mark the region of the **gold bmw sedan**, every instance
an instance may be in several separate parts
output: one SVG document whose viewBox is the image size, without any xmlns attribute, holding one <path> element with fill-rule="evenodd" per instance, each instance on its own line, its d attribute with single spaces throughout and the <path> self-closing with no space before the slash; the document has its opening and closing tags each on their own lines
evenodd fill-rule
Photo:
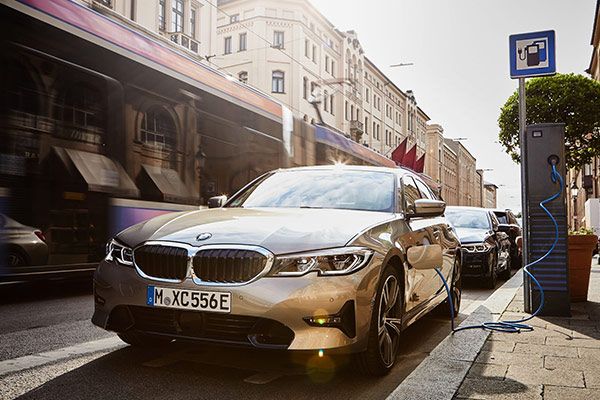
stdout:
<svg viewBox="0 0 600 400">
<path fill-rule="evenodd" d="M 217 208 L 163 215 L 126 229 L 108 243 L 106 259 L 98 266 L 94 279 L 95 310 L 92 323 L 117 333 L 126 343 L 138 346 L 155 346 L 173 341 L 200 341 L 295 351 L 347 352 L 355 354 L 359 366 L 369 374 L 384 375 L 394 366 L 402 330 L 439 305 L 448 316 L 445 289 L 434 268 L 439 268 L 450 283 L 456 313 L 460 304 L 461 290 L 459 241 L 444 217 L 445 205 L 418 176 L 408 170 L 357 166 L 318 166 L 277 170 L 259 177 L 222 204 L 212 199 Z"/>
</svg>

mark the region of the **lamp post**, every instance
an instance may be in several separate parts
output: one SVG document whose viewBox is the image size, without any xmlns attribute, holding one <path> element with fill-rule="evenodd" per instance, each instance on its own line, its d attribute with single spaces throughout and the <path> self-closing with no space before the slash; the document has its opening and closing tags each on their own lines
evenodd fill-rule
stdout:
<svg viewBox="0 0 600 400">
<path fill-rule="evenodd" d="M 575 231 L 578 227 L 577 224 L 578 220 L 577 215 L 577 202 L 578 192 L 579 188 L 574 180 L 570 188 L 571 196 L 573 200 L 573 228 Z"/>
</svg>

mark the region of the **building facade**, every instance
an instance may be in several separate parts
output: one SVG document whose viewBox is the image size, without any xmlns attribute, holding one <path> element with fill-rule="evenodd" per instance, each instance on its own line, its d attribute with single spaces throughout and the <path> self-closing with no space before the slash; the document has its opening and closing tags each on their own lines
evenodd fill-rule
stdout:
<svg viewBox="0 0 600 400">
<path fill-rule="evenodd" d="M 292 109 L 294 113 L 309 122 L 325 124 L 338 130 L 360 143 L 388 157 L 401 141 L 407 138 L 410 146 L 417 145 L 417 157 L 425 152 L 427 114 L 418 107 L 414 94 L 400 90 L 366 55 L 355 31 L 341 32 L 306 0 L 218 0 L 219 10 L 217 21 L 217 56 L 210 62 L 230 75 L 274 96 Z"/>
<path fill-rule="evenodd" d="M 484 182 L 484 207 L 493 209 L 497 208 L 497 192 L 498 186 L 492 183 L 488 182 Z"/>
<path fill-rule="evenodd" d="M 189 55 L 205 60 L 213 55 L 216 50 L 216 38 L 215 34 L 217 17 L 217 7 L 209 0 L 145 0 L 141 1 L 131 0 L 78 0 L 82 3 L 108 16 L 133 25 L 137 29 L 142 30 L 147 34 L 160 37 L 172 45 L 184 51 Z"/>
<path fill-rule="evenodd" d="M 477 207 L 481 206 L 481 191 L 482 187 L 481 180 L 478 176 L 476 165 L 476 159 L 466 148 L 460 141 L 449 139 L 444 139 L 445 144 L 453 150 L 456 155 L 458 167 L 457 170 L 457 183 L 458 205 L 463 206 L 473 206 Z"/>
</svg>

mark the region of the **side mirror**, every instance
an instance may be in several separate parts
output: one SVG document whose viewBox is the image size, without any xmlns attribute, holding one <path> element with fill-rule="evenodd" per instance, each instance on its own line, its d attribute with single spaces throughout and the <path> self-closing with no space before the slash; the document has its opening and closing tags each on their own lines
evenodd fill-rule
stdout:
<svg viewBox="0 0 600 400">
<path fill-rule="evenodd" d="M 221 195 L 223 196 L 217 196 L 209 198 L 208 203 L 208 208 L 219 208 L 223 206 L 227 201 L 227 199 L 228 199 L 226 195 Z"/>
<path fill-rule="evenodd" d="M 430 270 L 436 268 L 441 268 L 443 260 L 442 249 L 439 244 L 431 244 L 433 245 L 412 246 L 407 251 L 407 262 L 413 267 L 418 270 Z"/>
<path fill-rule="evenodd" d="M 506 233 L 510 233 L 512 226 L 508 224 L 499 224 L 497 228 L 497 231 Z"/>
<path fill-rule="evenodd" d="M 414 211 L 407 216 L 412 217 L 435 217 L 443 215 L 445 211 L 446 205 L 444 201 L 428 199 L 417 199 L 414 204 Z"/>
</svg>

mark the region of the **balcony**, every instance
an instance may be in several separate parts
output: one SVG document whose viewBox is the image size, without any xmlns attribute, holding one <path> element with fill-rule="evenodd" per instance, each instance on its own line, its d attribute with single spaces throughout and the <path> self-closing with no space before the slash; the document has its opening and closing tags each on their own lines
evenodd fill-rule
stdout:
<svg viewBox="0 0 600 400">
<path fill-rule="evenodd" d="M 199 47 L 200 43 L 187 35 L 181 32 L 169 32 L 167 34 L 169 39 L 173 42 L 184 48 L 189 51 L 195 54 L 199 54 L 200 49 Z"/>
<path fill-rule="evenodd" d="M 350 123 L 350 131 L 352 139 L 358 142 L 360 142 L 360 140 L 364 132 L 364 127 L 363 122 L 362 122 L 358 120 L 351 120 Z"/>
</svg>

